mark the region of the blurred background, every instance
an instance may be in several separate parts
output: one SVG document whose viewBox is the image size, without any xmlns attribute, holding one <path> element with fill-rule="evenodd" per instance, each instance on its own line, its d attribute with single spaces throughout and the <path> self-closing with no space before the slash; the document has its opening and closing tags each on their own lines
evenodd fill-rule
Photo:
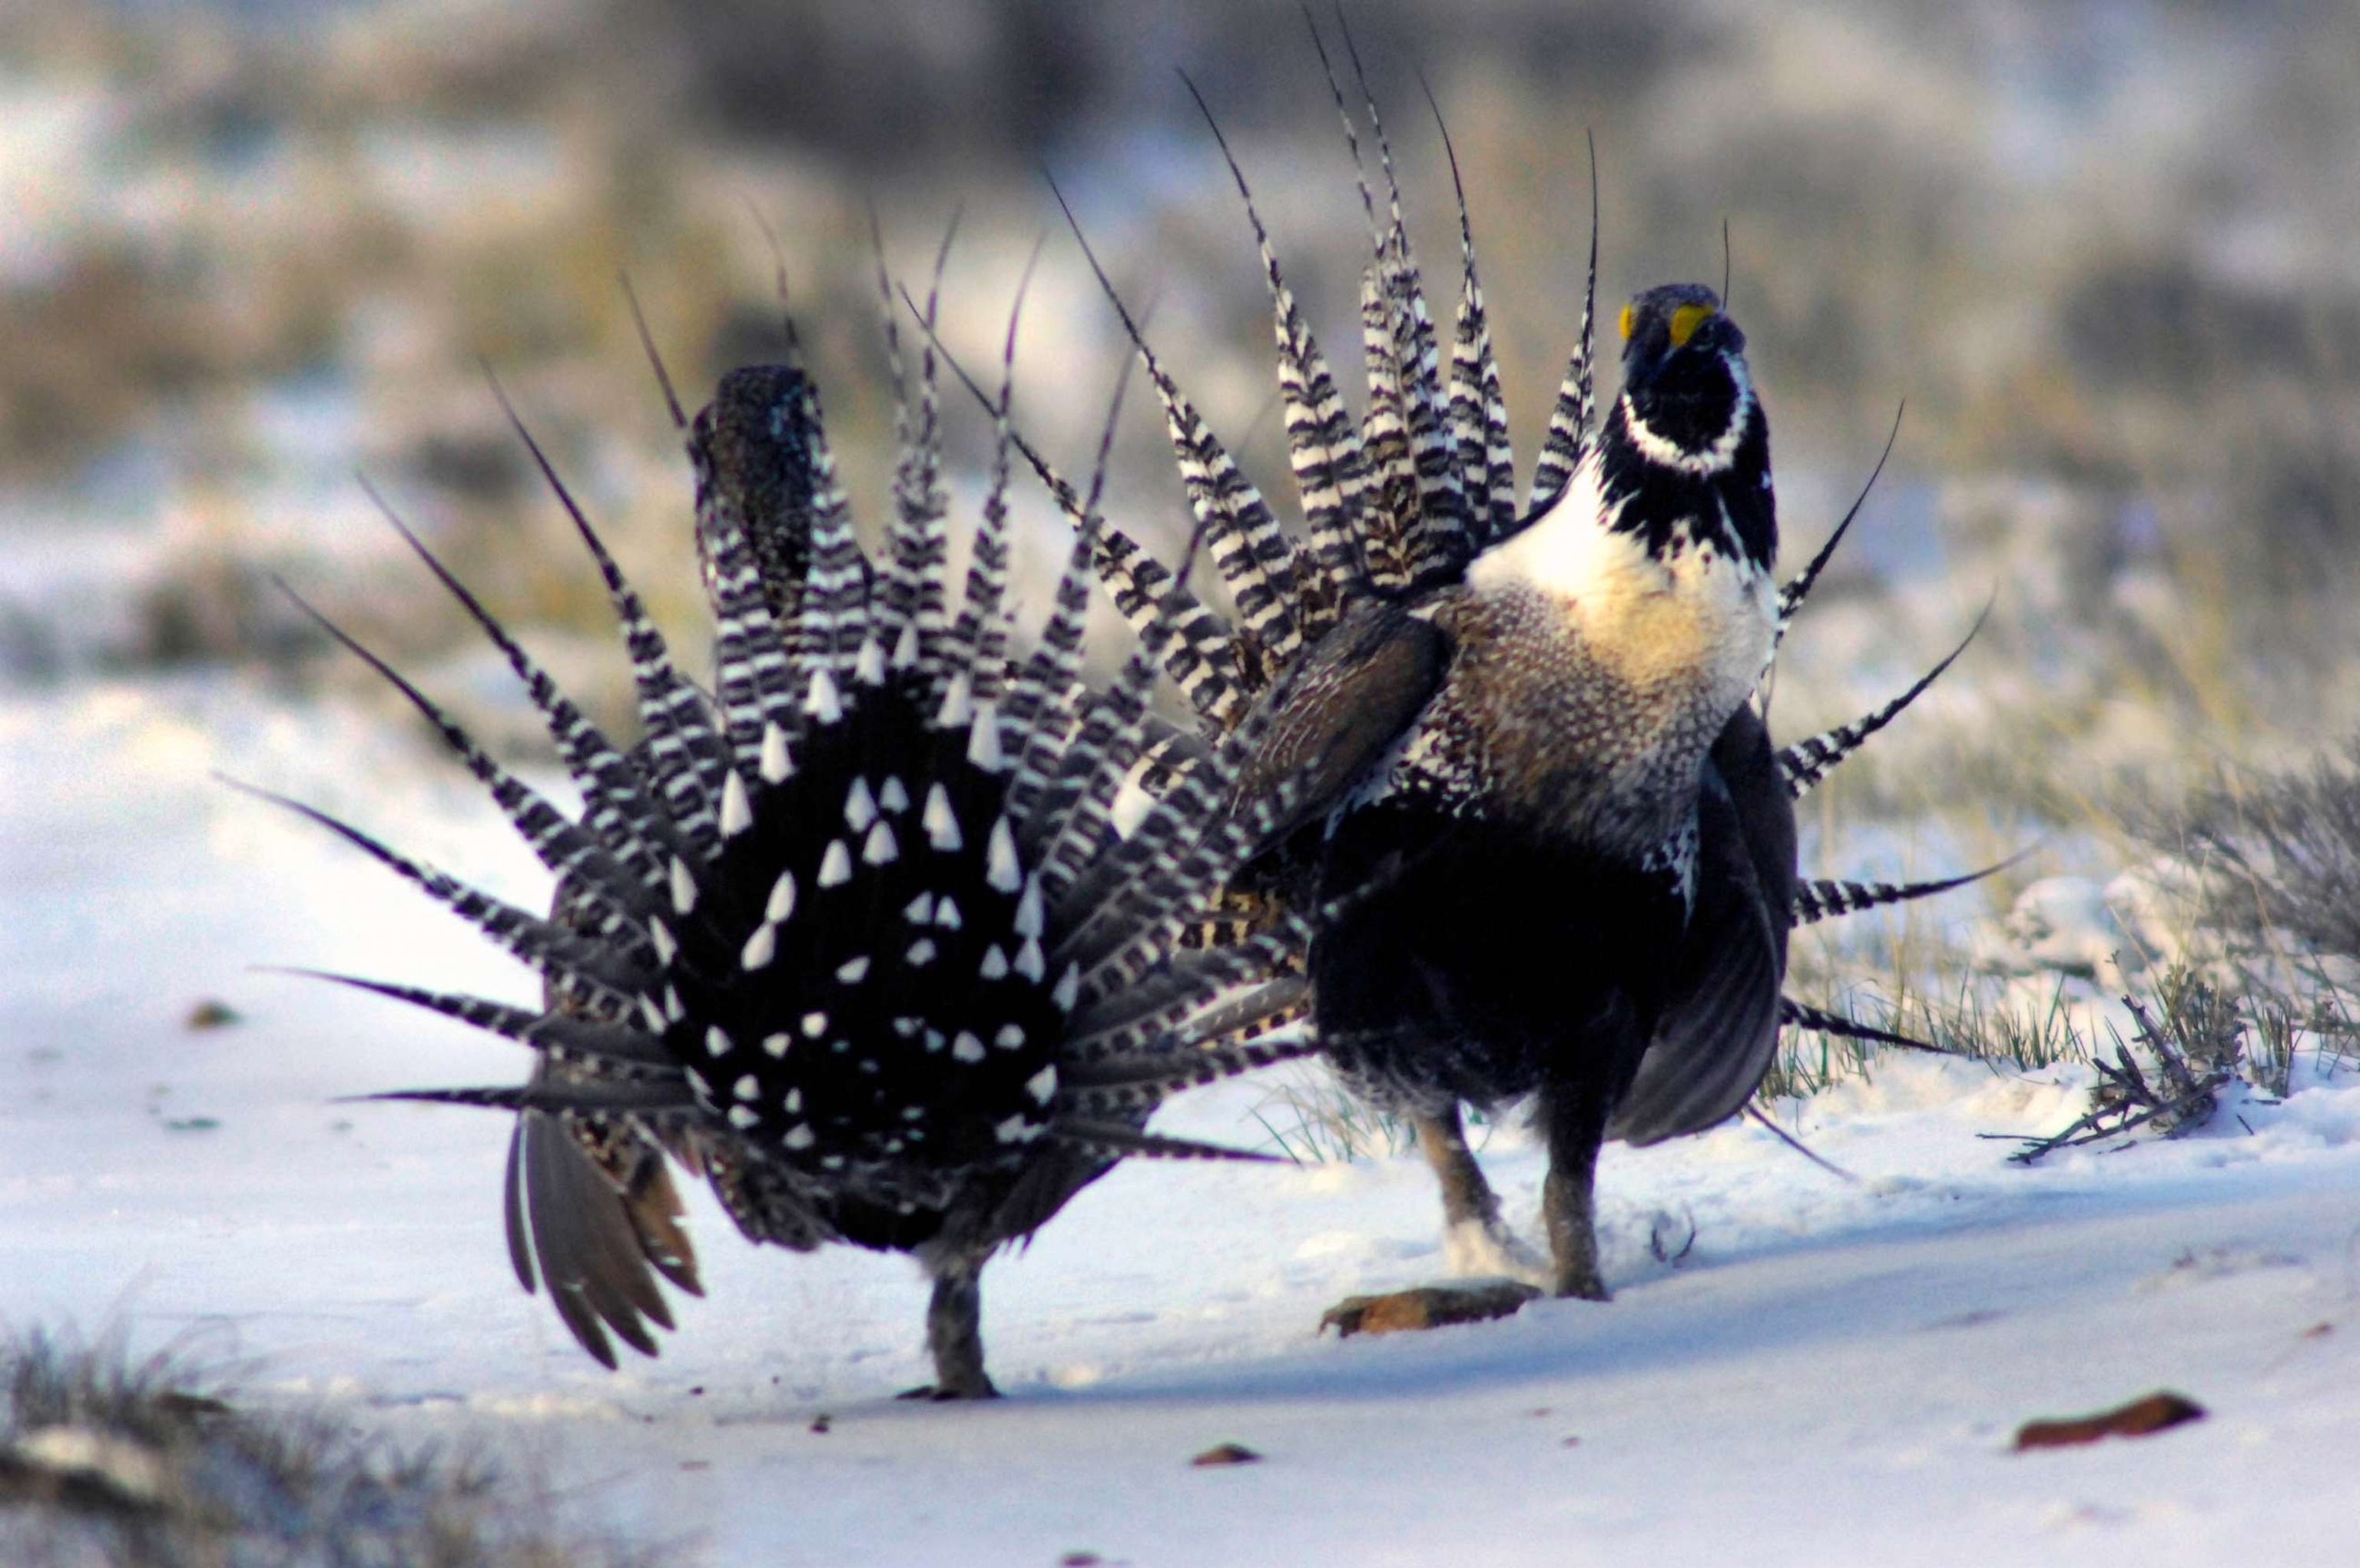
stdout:
<svg viewBox="0 0 2360 1568">
<path fill-rule="evenodd" d="M 905 0 L 659 5 L 648 0 L 242 0 L 32 5 L 0 8 L 0 692 L 218 671 L 299 687 L 352 676 L 266 583 L 278 571 L 411 663 L 466 689 L 484 659 L 359 490 L 361 469 L 573 680 L 617 679 L 603 601 L 486 383 L 491 367 L 666 615 L 694 616 L 689 478 L 617 282 L 627 273 L 690 406 L 724 367 L 780 354 L 780 278 L 819 368 L 866 523 L 876 525 L 890 439 L 869 215 L 895 275 L 921 286 L 956 215 L 942 313 L 952 350 L 988 375 L 1028 255 L 1043 245 L 1018 350 L 1018 420 L 1070 469 L 1085 469 L 1125 349 L 1042 176 L 1051 171 L 1172 367 L 1268 491 L 1285 495 L 1262 285 L 1237 196 L 1177 71 L 1192 76 L 1222 120 L 1328 355 L 1353 387 L 1361 221 L 1346 149 L 1302 13 L 1259 0 L 942 6 Z M 1413 231 L 1443 310 L 1454 289 L 1457 214 L 1424 79 L 1455 138 L 1526 467 L 1576 326 L 1590 223 L 1585 136 L 1597 137 L 1603 301 L 1670 278 L 1720 282 L 1728 223 L 1732 304 L 1774 422 L 1789 571 L 1842 513 L 1907 400 L 1896 456 L 1780 667 L 1778 728 L 1789 736 L 1881 701 L 1949 649 L 1987 598 L 1997 609 L 1956 674 L 1815 803 L 1822 827 L 1939 816 L 1966 853 L 2060 829 L 2099 834 L 2126 795 L 2182 787 L 2223 759 L 2297 755 L 2351 727 L 2360 538 L 2360 14 L 2344 0 L 2210 6 L 2161 0 L 1862 0 L 1781 12 L 1706 0 L 1356 0 L 1348 16 L 1401 163 Z M 1185 510 L 1146 397 L 1131 400 L 1110 510 L 1174 554 Z M 961 411 L 962 494 L 978 491 L 983 433 Z M 1032 560 L 1054 560 L 1058 525 L 1034 500 Z"/>
</svg>

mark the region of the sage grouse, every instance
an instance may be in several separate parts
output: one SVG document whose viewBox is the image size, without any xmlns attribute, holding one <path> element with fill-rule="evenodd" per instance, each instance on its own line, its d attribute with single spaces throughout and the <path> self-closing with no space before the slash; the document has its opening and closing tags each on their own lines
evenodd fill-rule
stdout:
<svg viewBox="0 0 2360 1568">
<path fill-rule="evenodd" d="M 998 400 L 1000 456 L 956 619 L 947 606 L 945 517 L 931 349 L 914 421 L 905 407 L 889 547 L 872 563 L 857 543 L 810 379 L 792 366 L 738 370 L 688 430 L 716 655 L 711 693 L 685 675 L 537 444 L 530 448 L 603 573 L 628 648 L 642 738 L 628 750 L 604 736 L 476 599 L 409 536 L 521 676 L 585 803 L 571 818 L 497 762 L 408 681 L 363 652 L 432 722 L 560 882 L 550 918 L 494 899 L 349 827 L 299 806 L 457 912 L 544 977 L 539 1009 L 406 984 L 331 976 L 506 1036 L 536 1054 L 530 1084 L 383 1095 L 516 1112 L 507 1184 L 508 1246 L 525 1288 L 545 1274 L 556 1309 L 585 1350 L 611 1367 L 610 1332 L 649 1355 L 672 1319 L 657 1278 L 700 1292 L 665 1157 L 706 1178 L 744 1235 L 803 1252 L 831 1242 L 914 1254 L 932 1281 L 927 1339 L 937 1397 L 990 1397 L 979 1332 L 979 1270 L 997 1247 L 1029 1236 L 1120 1157 L 1252 1157 L 1149 1132 L 1148 1116 L 1166 1095 L 1306 1048 L 1233 1042 L 1233 1033 L 1295 1002 L 1303 983 L 1273 967 L 1297 936 L 1175 957 L 1174 937 L 1271 826 L 1272 813 L 1227 816 L 1220 805 L 1245 743 L 1223 749 L 1198 785 L 1174 792 L 1124 840 L 1108 826 L 1118 790 L 1143 743 L 1160 626 L 1106 695 L 1076 684 L 1089 571 L 1087 541 L 1076 548 L 1033 652 L 1012 660 L 1006 588 L 1007 390 Z"/>
<path fill-rule="evenodd" d="M 1135 625 L 1175 624 L 1166 666 L 1215 745 L 1266 729 L 1233 794 L 1241 814 L 1265 815 L 1283 779 L 1288 804 L 1197 937 L 1214 944 L 1267 926 L 1278 907 L 1313 920 L 1311 1008 L 1324 1053 L 1354 1091 L 1412 1121 L 1442 1184 L 1450 1260 L 1457 1271 L 1534 1275 L 1562 1295 L 1605 1299 L 1594 1233 L 1593 1168 L 1605 1137 L 1647 1144 L 1711 1126 L 1744 1107 L 1772 1062 L 1781 1021 L 1905 1046 L 1911 1041 L 1780 998 L 1791 925 L 1939 891 L 1970 879 L 1901 886 L 1797 879 L 1793 800 L 1947 668 L 1859 722 L 1775 751 L 1756 694 L 1783 630 L 1836 542 L 1781 593 L 1771 576 L 1777 538 L 1767 429 L 1736 327 L 1710 289 L 1678 284 L 1644 291 L 1621 314 L 1624 389 L 1598 430 L 1590 365 L 1596 218 L 1581 324 L 1530 491 L 1518 507 L 1507 418 L 1463 197 L 1459 196 L 1461 280 L 1448 373 L 1404 223 L 1391 155 L 1371 106 L 1391 201 L 1382 213 L 1360 180 L 1371 246 L 1360 303 L 1367 410 L 1355 422 L 1283 275 L 1242 172 L 1214 126 L 1258 242 L 1273 308 L 1280 390 L 1307 538 L 1291 540 L 1106 286 L 1159 394 L 1193 513 L 1236 605 L 1235 622 L 1191 598 L 1175 609 L 1167 576 L 1133 541 L 1099 522 L 1030 449 L 1026 452 L 1094 543 L 1097 567 Z M 1552 1257 L 1539 1264 L 1508 1233 L 1462 1129 L 1462 1102 L 1488 1109 L 1531 1095 L 1551 1154 L 1543 1202 Z M 1142 776 L 1152 791 L 1206 764 L 1187 740 L 1161 747 Z"/>
</svg>

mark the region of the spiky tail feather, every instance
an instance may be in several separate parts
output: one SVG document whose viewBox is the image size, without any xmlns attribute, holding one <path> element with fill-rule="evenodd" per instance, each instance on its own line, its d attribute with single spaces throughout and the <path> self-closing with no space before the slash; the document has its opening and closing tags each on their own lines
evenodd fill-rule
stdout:
<svg viewBox="0 0 2360 1568">
<path fill-rule="evenodd" d="M 1179 932 L 1235 870 L 1267 814 L 1224 809 L 1244 740 L 1194 759 L 1194 786 L 1173 791 L 1120 843 L 1105 820 L 1114 789 L 1157 730 L 1144 698 L 1159 650 L 1191 636 L 1193 599 L 1178 578 L 1142 580 L 1143 654 L 1103 699 L 1074 684 L 1104 449 L 1041 651 L 1009 667 L 1000 520 L 1011 433 L 997 400 L 995 478 L 959 617 L 948 618 L 931 344 L 896 479 L 897 515 L 881 570 L 861 553 L 835 483 L 815 395 L 799 371 L 772 378 L 772 429 L 793 432 L 803 489 L 788 502 L 732 471 L 754 455 L 717 452 L 705 414 L 693 430 L 717 664 L 710 700 L 682 671 L 595 532 L 520 421 L 517 428 L 604 577 L 629 651 L 643 740 L 628 751 L 607 739 L 412 533 L 403 534 L 515 666 L 586 803 L 571 820 L 516 780 L 392 666 L 336 633 L 426 715 L 563 883 L 564 924 L 501 903 L 321 812 L 294 806 L 468 918 L 543 977 L 542 1010 L 377 980 L 329 976 L 524 1044 L 541 1065 L 524 1086 L 401 1091 L 399 1097 L 496 1107 L 593 1143 L 617 1134 L 671 1150 L 707 1175 L 748 1235 L 798 1246 L 830 1238 L 896 1245 L 946 1223 L 976 1183 L 1022 1190 L 1025 1228 L 1055 1212 L 1026 1173 L 1055 1149 L 1067 1191 L 1117 1157 L 1226 1157 L 1229 1153 L 1146 1133 L 1145 1118 L 1170 1093 L 1313 1048 L 1241 1037 L 1299 1003 L 1281 959 L 1305 938 L 1294 929 L 1166 970 Z M 509 1225 L 520 1280 L 531 1285 L 535 1254 L 559 1287 L 552 1251 L 613 1245 L 564 1228 L 593 1218 L 522 1136 L 511 1157 Z M 600 1324 L 651 1354 L 640 1318 L 669 1328 L 661 1299 L 628 1270 L 567 1268 L 559 1304 L 578 1338 L 611 1364 Z M 695 1285 L 685 1239 L 633 1213 L 639 1245 L 675 1284 Z M 1077 874 L 1092 860 L 1120 866 L 1118 880 Z M 967 1247 L 1012 1240 L 987 1223 Z M 1155 998 L 1109 1014 L 1126 994 Z"/>
</svg>

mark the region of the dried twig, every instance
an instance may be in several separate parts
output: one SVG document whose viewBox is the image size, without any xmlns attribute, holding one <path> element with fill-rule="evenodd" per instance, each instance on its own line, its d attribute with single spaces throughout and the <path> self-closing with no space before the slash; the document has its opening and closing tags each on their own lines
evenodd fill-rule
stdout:
<svg viewBox="0 0 2360 1568">
<path fill-rule="evenodd" d="M 2092 1058 L 2100 1080 L 2092 1091 L 2092 1109 L 2061 1132 L 2044 1138 L 2029 1139 L 2008 1158 L 2027 1166 L 2059 1148 L 2101 1142 L 2146 1127 L 2172 1137 L 2205 1124 L 2217 1111 L 2219 1091 L 2236 1078 L 2245 1053 L 2245 1031 L 2234 1003 L 2202 981 L 2177 970 L 2167 976 L 2158 996 L 2163 1015 L 2160 1022 L 2144 1003 L 2127 994 L 2122 997 L 2134 1020 L 2134 1043 L 2115 1038 L 2115 1059 Z M 2143 1047 L 2156 1064 L 2152 1079 L 2132 1054 L 2131 1043 Z"/>
</svg>

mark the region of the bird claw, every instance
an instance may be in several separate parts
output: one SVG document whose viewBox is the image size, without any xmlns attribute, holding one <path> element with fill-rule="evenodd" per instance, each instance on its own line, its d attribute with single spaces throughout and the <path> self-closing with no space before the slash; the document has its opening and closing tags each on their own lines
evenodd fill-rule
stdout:
<svg viewBox="0 0 2360 1568">
<path fill-rule="evenodd" d="M 923 1401 L 941 1403 L 971 1400 L 995 1399 L 1001 1397 L 996 1387 L 986 1377 L 978 1387 L 948 1387 L 935 1384 L 922 1385 L 901 1391 L 894 1398 L 904 1401 Z"/>
</svg>

